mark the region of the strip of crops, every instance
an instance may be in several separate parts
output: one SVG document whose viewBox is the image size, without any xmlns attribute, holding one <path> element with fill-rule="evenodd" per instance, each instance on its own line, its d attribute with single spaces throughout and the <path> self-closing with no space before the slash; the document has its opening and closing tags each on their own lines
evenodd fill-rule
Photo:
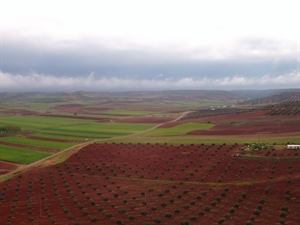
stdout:
<svg viewBox="0 0 300 225">
<path fill-rule="evenodd" d="M 8 146 L 0 145 L 1 152 L 0 157 L 1 160 L 13 162 L 23 164 L 29 164 L 34 162 L 51 155 L 52 153 L 36 151 L 32 150 L 24 149 Z"/>
<path fill-rule="evenodd" d="M 148 129 L 154 126 L 153 124 L 138 124 L 116 123 L 97 123 L 95 124 L 80 124 L 65 126 L 48 128 L 48 129 L 44 131 L 49 131 L 53 133 L 62 133 L 78 135 L 83 136 L 88 136 L 111 137 L 131 134 Z"/>
<path fill-rule="evenodd" d="M 53 127 L 59 127 L 63 126 L 80 124 L 85 123 L 89 123 L 91 124 L 96 123 L 95 121 L 81 120 L 66 118 L 47 117 L 41 116 L 15 116 L 17 117 L 13 117 L 5 118 L 1 119 L 1 124 L 4 125 L 15 125 L 19 126 L 24 130 L 34 130 L 47 129 Z"/>
<path fill-rule="evenodd" d="M 86 139 L 84 138 L 89 138 L 89 136 L 79 136 L 81 137 L 76 136 L 56 134 L 54 133 L 55 134 L 49 133 L 36 133 L 29 136 L 31 136 L 45 138 L 52 138 L 64 140 L 80 140 L 82 141 Z"/>
<path fill-rule="evenodd" d="M 14 137 L 4 137 L 6 138 L 2 138 L 1 141 L 7 142 L 15 144 L 19 144 L 31 146 L 47 148 L 59 149 L 62 150 L 70 147 L 74 145 L 73 144 L 54 142 L 44 141 L 28 139 L 24 138 Z"/>
<path fill-rule="evenodd" d="M 160 136 L 158 137 L 165 136 L 179 136 L 184 135 L 188 132 L 196 130 L 206 130 L 211 128 L 215 125 L 211 124 L 207 124 L 193 123 L 187 123 L 185 124 L 178 125 L 170 128 L 158 128 L 149 132 L 146 133 L 142 135 L 145 136 Z"/>
</svg>

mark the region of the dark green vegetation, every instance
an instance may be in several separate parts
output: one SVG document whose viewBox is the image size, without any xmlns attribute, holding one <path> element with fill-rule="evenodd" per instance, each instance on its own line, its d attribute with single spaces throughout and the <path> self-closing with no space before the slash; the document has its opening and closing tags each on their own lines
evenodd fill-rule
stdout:
<svg viewBox="0 0 300 225">
<path fill-rule="evenodd" d="M 10 125 L 6 125 L 8 126 L 4 126 L 0 127 L 0 133 L 14 133 L 22 131 L 20 130 L 22 129 L 18 126 Z"/>
</svg>

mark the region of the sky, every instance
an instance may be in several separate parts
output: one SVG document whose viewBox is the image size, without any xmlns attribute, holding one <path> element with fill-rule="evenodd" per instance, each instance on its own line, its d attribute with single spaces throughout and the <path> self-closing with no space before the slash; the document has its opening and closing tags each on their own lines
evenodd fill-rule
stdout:
<svg viewBox="0 0 300 225">
<path fill-rule="evenodd" d="M 47 0 L 31 1 L 0 0 L 1 44 L 0 92 L 25 91 L 126 91 L 149 90 L 228 90 L 290 88 L 300 88 L 299 62 L 300 24 L 300 0 L 256 0 L 248 1 L 208 0 L 188 1 L 147 0 L 132 1 L 100 0 L 88 1 Z"/>
</svg>

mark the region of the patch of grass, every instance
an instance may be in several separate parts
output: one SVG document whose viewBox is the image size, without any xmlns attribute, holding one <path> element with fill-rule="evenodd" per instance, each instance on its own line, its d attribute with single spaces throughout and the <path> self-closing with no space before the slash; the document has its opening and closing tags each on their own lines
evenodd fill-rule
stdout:
<svg viewBox="0 0 300 225">
<path fill-rule="evenodd" d="M 70 125 L 59 127 L 48 128 L 47 131 L 49 131 L 53 133 L 61 133 L 78 135 L 83 136 L 99 136 L 99 138 L 104 137 L 113 137 L 127 135 L 136 133 L 150 128 L 154 126 L 153 124 L 140 124 L 118 123 L 92 123 L 94 124 L 88 123 L 90 124 L 80 124 Z"/>
<path fill-rule="evenodd" d="M 24 149 L 8 146 L 0 145 L 1 152 L 0 157 L 1 160 L 13 162 L 23 164 L 29 164 L 39 160 L 48 156 L 52 155 L 52 153 L 46 152 L 41 152 L 32 150 Z"/>
<path fill-rule="evenodd" d="M 196 130 L 207 130 L 213 127 L 214 126 L 213 124 L 197 123 L 184 123 L 186 124 L 182 124 L 169 128 L 158 128 L 149 132 L 141 135 L 144 136 L 155 136 L 159 137 L 166 136 L 177 136 L 184 135 L 188 132 Z"/>
<path fill-rule="evenodd" d="M 1 141 L 7 142 L 15 144 L 20 144 L 30 146 L 40 147 L 45 148 L 59 149 L 62 150 L 70 147 L 74 145 L 75 144 L 65 143 L 56 142 L 44 141 L 34 140 L 30 139 L 15 137 L 4 137 L 6 138 L 2 138 Z"/>
<path fill-rule="evenodd" d="M 21 130 L 27 130 L 39 133 L 47 132 L 55 134 L 66 134 L 76 136 L 91 137 L 112 137 L 131 134 L 144 130 L 151 128 L 154 124 L 140 124 L 118 123 L 101 123 L 91 120 L 86 120 L 66 118 L 62 118 L 42 116 L 18 116 L 14 117 L 5 118 L 1 119 L 1 125 L 16 125 L 21 127 Z"/>
</svg>

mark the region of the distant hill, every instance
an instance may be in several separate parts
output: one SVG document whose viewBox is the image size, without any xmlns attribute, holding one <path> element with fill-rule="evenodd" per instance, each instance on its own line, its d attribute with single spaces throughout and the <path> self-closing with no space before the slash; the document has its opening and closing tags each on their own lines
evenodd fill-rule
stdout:
<svg viewBox="0 0 300 225">
<path fill-rule="evenodd" d="M 174 100 L 185 101 L 195 100 L 212 101 L 238 101 L 252 104 L 262 102 L 280 102 L 294 99 L 298 99 L 299 90 L 295 89 L 272 89 L 268 90 L 236 90 L 232 91 L 216 90 L 177 90 L 155 91 L 138 91 L 116 92 L 86 92 L 82 91 L 70 92 L 55 92 L 51 93 L 47 92 L 35 92 L 13 93 L 0 93 L 0 98 L 2 101 L 13 102 L 25 102 L 48 103 L 59 103 L 81 101 L 110 101 L 126 99 L 126 101 L 142 101 L 146 99 L 149 101 L 163 100 L 170 101 Z"/>
<path fill-rule="evenodd" d="M 261 97 L 251 98 L 249 98 L 240 104 L 253 104 L 251 105 L 260 104 L 271 104 L 289 102 L 295 102 L 300 101 L 300 91 L 290 90 L 286 91 L 286 90 L 277 91 L 279 90 L 273 90 L 273 91 L 262 93 Z"/>
<path fill-rule="evenodd" d="M 108 100 L 117 99 L 128 98 L 132 101 L 140 101 L 143 99 L 152 100 L 150 99 L 157 100 L 193 100 L 197 99 L 202 100 L 225 100 L 223 101 L 232 100 L 242 100 L 241 96 L 234 93 L 228 91 L 216 90 L 180 90 L 176 91 L 172 90 L 166 91 L 139 91 L 117 92 L 86 92 L 80 91 L 76 92 L 54 93 L 32 92 L 16 93 L 1 93 L 0 97 L 2 100 L 16 102 L 24 101 L 31 102 L 47 103 L 64 102 L 80 101 L 99 100 Z"/>
<path fill-rule="evenodd" d="M 264 98 L 276 95 L 279 95 L 283 93 L 295 93 L 299 92 L 299 89 L 269 89 L 267 90 L 235 90 L 229 91 L 232 93 L 241 97 L 241 98 L 248 99 L 253 99 Z"/>
</svg>

